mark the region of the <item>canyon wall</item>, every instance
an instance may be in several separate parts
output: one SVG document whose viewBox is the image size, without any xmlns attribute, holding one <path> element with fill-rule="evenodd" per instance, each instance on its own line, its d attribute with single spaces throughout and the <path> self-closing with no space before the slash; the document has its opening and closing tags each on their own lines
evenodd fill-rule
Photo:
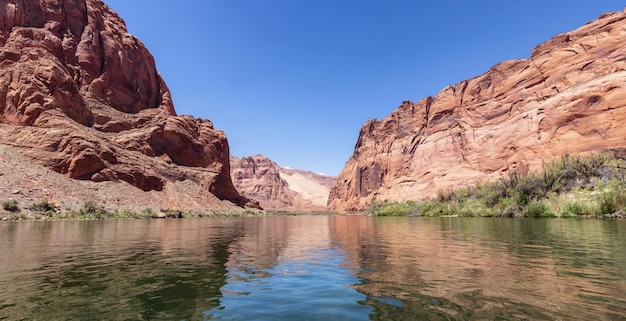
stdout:
<svg viewBox="0 0 626 321">
<path fill-rule="evenodd" d="M 223 132 L 215 129 L 210 121 L 176 114 L 170 92 L 156 68 L 154 59 L 140 40 L 128 33 L 123 20 L 100 0 L 1 0 L 0 5 L 0 144 L 36 163 L 72 179 L 95 182 L 125 182 L 143 191 L 171 191 L 167 187 L 183 182 L 189 182 L 221 199 L 243 207 L 249 201 L 235 190 L 230 177 L 228 142 Z M 182 200 L 178 207 L 184 208 L 185 204 Z"/>
<path fill-rule="evenodd" d="M 258 201 L 262 208 L 270 210 L 295 211 L 318 211 L 325 210 L 330 190 L 335 183 L 336 177 L 327 176 L 306 171 L 281 167 L 270 159 L 262 155 L 239 158 L 231 155 L 231 173 L 233 182 L 238 191 L 245 196 Z"/>
<path fill-rule="evenodd" d="M 626 147 L 626 45 L 626 13 L 608 13 L 576 30 L 558 35 L 533 49 L 530 58 L 501 62 L 482 75 L 445 88 L 433 97 L 428 97 L 416 103 L 406 101 L 384 119 L 371 120 L 362 127 L 353 155 L 347 162 L 330 194 L 328 205 L 330 209 L 349 212 L 363 210 L 376 201 L 400 201 L 431 198 L 440 191 L 473 185 L 480 181 L 494 181 L 513 170 L 525 171 L 539 170 L 545 162 L 566 153 L 582 154 Z"/>
</svg>

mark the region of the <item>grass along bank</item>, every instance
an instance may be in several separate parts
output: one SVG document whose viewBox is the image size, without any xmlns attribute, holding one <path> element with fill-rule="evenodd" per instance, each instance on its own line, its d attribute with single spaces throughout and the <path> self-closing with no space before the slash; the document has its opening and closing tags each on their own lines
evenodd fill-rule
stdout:
<svg viewBox="0 0 626 321">
<path fill-rule="evenodd" d="M 161 209 L 156 211 L 151 208 L 144 208 L 143 210 L 117 209 L 108 209 L 104 206 L 92 201 L 86 201 L 80 209 L 68 209 L 62 210 L 60 207 L 46 199 L 42 200 L 23 207 L 15 200 L 11 200 L 3 201 L 0 211 L 0 221 L 17 221 L 34 220 L 43 221 L 66 220 L 101 220 L 124 219 L 170 219 L 193 218 L 218 217 L 274 216 L 317 215 L 340 215 L 335 212 L 304 212 L 282 211 L 266 211 L 254 209 L 235 209 L 231 211 L 226 211 L 208 210 L 203 212 L 199 211 L 186 211 L 170 209 Z"/>
<path fill-rule="evenodd" d="M 2 208 L 0 211 L 0 221 L 45 220 L 94 220 L 117 219 L 154 219 L 175 218 L 200 217 L 207 217 L 246 216 L 259 215 L 263 211 L 248 209 L 243 209 L 226 212 L 215 211 L 209 210 L 205 212 L 193 211 L 185 211 L 169 209 L 161 209 L 156 211 L 151 208 L 144 208 L 143 210 L 117 209 L 108 209 L 102 205 L 92 201 L 86 201 L 80 209 L 68 209 L 62 210 L 60 207 L 46 199 L 41 200 L 23 207 L 15 200 L 2 201 Z"/>
<path fill-rule="evenodd" d="M 498 181 L 478 184 L 476 186 L 448 191 L 440 191 L 437 197 L 429 200 L 409 201 L 400 203 L 378 202 L 371 206 L 364 214 L 378 216 L 444 216 L 453 215 L 471 217 L 602 217 L 606 218 L 625 217 L 626 211 L 626 158 L 614 151 L 584 156 L 565 155 L 545 165 L 541 173 L 523 173 L 511 171 L 507 177 L 502 178 Z"/>
</svg>

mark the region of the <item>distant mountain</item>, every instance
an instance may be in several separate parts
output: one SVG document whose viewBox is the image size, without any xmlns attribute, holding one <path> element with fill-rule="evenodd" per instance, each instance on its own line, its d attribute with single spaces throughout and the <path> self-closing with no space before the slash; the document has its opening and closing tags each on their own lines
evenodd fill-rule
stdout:
<svg viewBox="0 0 626 321">
<path fill-rule="evenodd" d="M 231 155 L 230 161 L 231 165 L 231 175 L 234 185 L 240 193 L 247 197 L 258 201 L 263 209 L 276 210 L 293 210 L 302 211 L 325 210 L 330 190 L 336 181 L 336 177 L 326 176 L 307 171 L 285 168 L 281 167 L 267 157 L 261 155 L 239 158 Z"/>
<path fill-rule="evenodd" d="M 434 97 L 428 97 L 416 103 L 406 101 L 383 120 L 371 120 L 362 127 L 353 155 L 347 162 L 330 194 L 329 209 L 345 211 L 361 211 L 376 201 L 401 201 L 434 197 L 439 191 L 474 185 L 477 181 L 494 181 L 512 171 L 537 171 L 547 162 L 566 153 L 579 154 L 626 148 L 626 17 L 626 13 L 618 12 L 605 14 L 577 30 L 558 35 L 533 49 L 530 58 L 508 61 L 497 64 L 482 75 L 445 88 Z"/>
<path fill-rule="evenodd" d="M 223 132 L 215 129 L 210 121 L 176 114 L 168 88 L 156 69 L 154 59 L 139 39 L 129 34 L 123 20 L 100 0 L 0 0 L 0 171 L 0 192 L 6 198 L 17 198 L 24 201 L 45 197 L 56 203 L 74 207 L 77 202 L 98 201 L 114 207 L 133 207 L 138 206 L 183 209 L 205 209 L 253 205 L 236 191 L 230 179 L 228 142 Z"/>
</svg>

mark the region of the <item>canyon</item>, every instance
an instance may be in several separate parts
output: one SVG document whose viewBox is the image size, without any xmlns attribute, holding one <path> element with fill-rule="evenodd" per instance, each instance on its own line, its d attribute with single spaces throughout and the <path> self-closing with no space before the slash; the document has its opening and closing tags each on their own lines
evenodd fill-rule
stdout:
<svg viewBox="0 0 626 321">
<path fill-rule="evenodd" d="M 445 87 L 435 97 L 428 97 L 416 102 L 406 101 L 385 118 L 368 121 L 361 129 L 353 154 L 347 162 L 329 196 L 328 209 L 346 212 L 362 211 L 376 202 L 390 202 L 433 198 L 440 192 L 473 185 L 478 182 L 495 181 L 513 171 L 524 173 L 539 170 L 550 160 L 565 154 L 587 154 L 626 147 L 626 64 L 626 13 L 615 12 L 605 14 L 574 31 L 560 34 L 533 49 L 529 59 L 519 59 L 498 63 L 482 75 Z"/>
<path fill-rule="evenodd" d="M 231 155 L 231 174 L 234 185 L 240 193 L 249 198 L 259 201 L 261 207 L 267 210 L 292 211 L 325 211 L 330 190 L 336 181 L 336 177 L 328 176 L 301 170 L 282 167 L 263 155 L 256 155 L 239 158 Z"/>
<path fill-rule="evenodd" d="M 156 68 L 154 58 L 140 40 L 129 33 L 123 20 L 101 0 L 6 0 L 0 2 L 0 195 L 27 204 L 45 198 L 65 209 L 75 209 L 86 201 L 94 201 L 107 207 L 137 209 L 148 208 L 196 211 L 214 210 L 265 209 L 279 211 L 319 211 L 360 212 L 375 203 L 433 198 L 440 192 L 506 177 L 509 173 L 539 171 L 547 161 L 565 154 L 585 154 L 626 148 L 626 18 L 626 12 L 608 13 L 574 31 L 560 34 L 532 49 L 529 58 L 500 62 L 481 75 L 444 88 L 436 95 L 416 102 L 406 101 L 384 119 L 369 120 L 361 129 L 354 152 L 337 178 L 282 167 L 263 155 L 238 158 L 231 155 L 226 133 L 215 128 L 210 120 L 177 114 L 169 89 Z"/>
<path fill-rule="evenodd" d="M 9 0 L 0 2 L 0 161 L 0 192 L 25 203 L 43 197 L 69 209 L 86 200 L 98 201 L 113 207 L 145 207 L 189 209 L 259 207 L 256 203 L 240 195 L 232 183 L 230 176 L 228 141 L 223 131 L 216 130 L 211 121 L 177 114 L 168 87 L 156 69 L 154 59 L 140 40 L 128 33 L 123 20 L 100 0 Z"/>
</svg>

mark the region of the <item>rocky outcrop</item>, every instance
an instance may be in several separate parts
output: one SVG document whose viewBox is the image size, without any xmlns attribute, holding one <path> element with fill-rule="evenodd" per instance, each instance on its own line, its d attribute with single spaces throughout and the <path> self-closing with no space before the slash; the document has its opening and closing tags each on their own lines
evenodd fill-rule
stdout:
<svg viewBox="0 0 626 321">
<path fill-rule="evenodd" d="M 215 130 L 211 121 L 176 115 L 169 90 L 157 71 L 153 57 L 139 40 L 128 33 L 123 20 L 100 0 L 0 0 L 0 143 L 10 146 L 39 163 L 70 178 L 95 182 L 124 181 L 144 191 L 161 191 L 167 189 L 168 183 L 190 180 L 222 199 L 244 206 L 249 201 L 240 196 L 230 181 L 229 154 L 228 144 L 223 131 Z"/>
<path fill-rule="evenodd" d="M 330 189 L 334 184 L 337 177 L 326 176 L 307 171 L 284 168 L 262 155 L 239 158 L 231 155 L 231 174 L 233 182 L 238 191 L 247 197 L 257 200 L 264 209 L 275 210 L 314 211 L 325 210 Z"/>
<path fill-rule="evenodd" d="M 493 181 L 512 170 L 529 171 L 539 170 L 546 161 L 566 153 L 579 154 L 626 147 L 626 55 L 626 13 L 609 13 L 575 31 L 559 35 L 533 49 L 530 58 L 499 63 L 482 75 L 445 88 L 434 97 L 428 97 L 416 103 L 407 101 L 383 120 L 371 120 L 362 127 L 353 155 L 346 164 L 330 194 L 328 208 L 345 211 L 363 210 L 375 201 L 400 201 L 433 197 L 438 191 L 472 185 L 479 181 Z"/>
</svg>

